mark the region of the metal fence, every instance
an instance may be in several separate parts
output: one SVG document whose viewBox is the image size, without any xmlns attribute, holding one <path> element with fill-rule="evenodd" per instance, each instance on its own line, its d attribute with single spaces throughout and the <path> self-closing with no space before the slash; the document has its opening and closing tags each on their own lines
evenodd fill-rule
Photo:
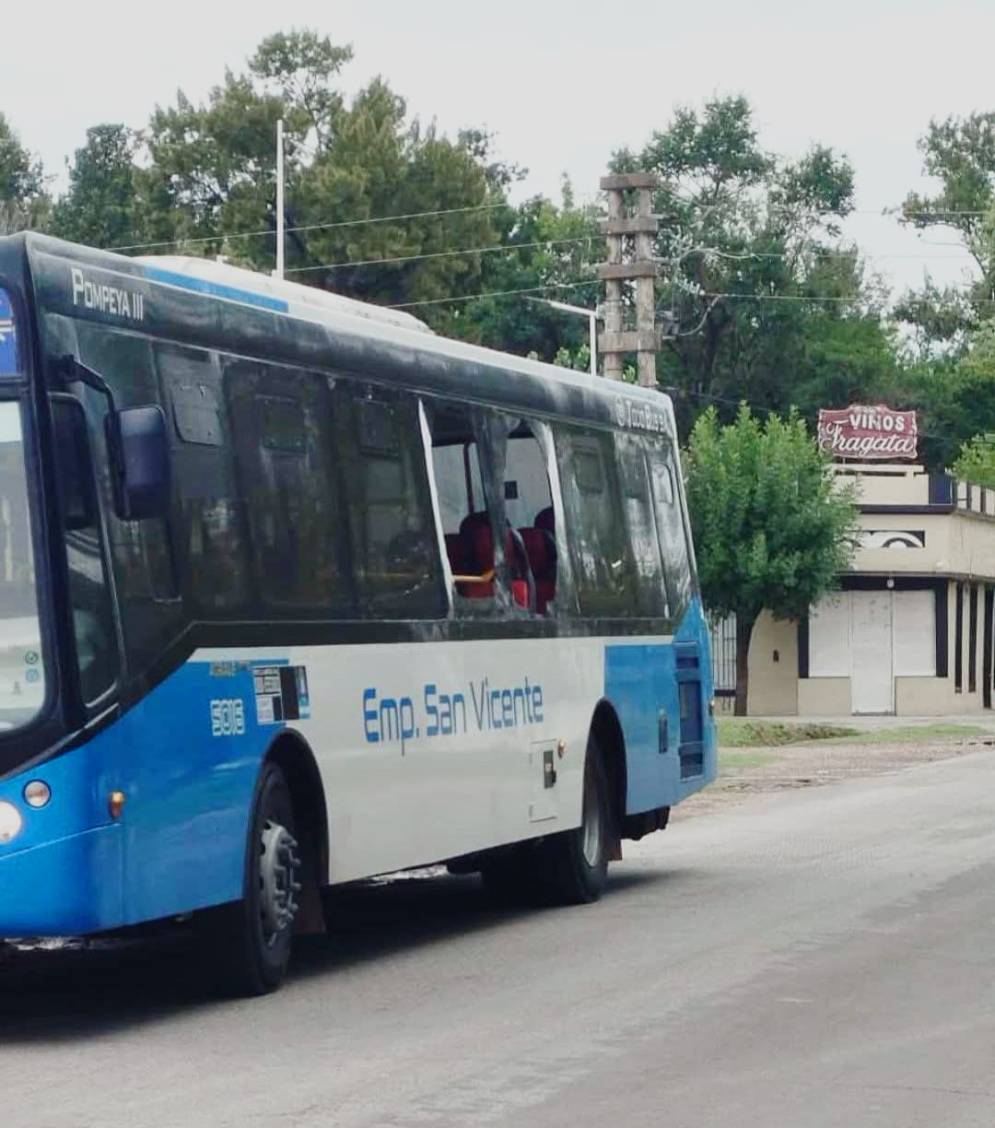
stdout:
<svg viewBox="0 0 995 1128">
<path fill-rule="evenodd" d="M 711 654 L 714 689 L 716 696 L 731 696 L 735 695 L 736 679 L 736 619 L 734 614 L 723 619 L 711 622 Z"/>
</svg>

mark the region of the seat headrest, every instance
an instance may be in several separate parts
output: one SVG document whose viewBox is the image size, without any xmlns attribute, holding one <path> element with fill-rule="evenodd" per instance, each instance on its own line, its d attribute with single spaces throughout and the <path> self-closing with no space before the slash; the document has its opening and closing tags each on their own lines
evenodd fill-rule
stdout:
<svg viewBox="0 0 995 1128">
<path fill-rule="evenodd" d="M 555 519 L 553 507 L 549 506 L 541 510 L 536 516 L 534 522 L 535 527 L 551 533 L 555 533 Z"/>
</svg>

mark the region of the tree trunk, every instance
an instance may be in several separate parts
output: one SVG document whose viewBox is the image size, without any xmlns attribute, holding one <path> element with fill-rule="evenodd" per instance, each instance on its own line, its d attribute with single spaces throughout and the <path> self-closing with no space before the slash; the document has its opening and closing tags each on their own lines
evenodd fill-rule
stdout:
<svg viewBox="0 0 995 1128">
<path fill-rule="evenodd" d="M 748 661 L 750 641 L 755 623 L 755 618 L 749 618 L 737 613 L 736 622 L 736 679 L 735 716 L 747 716 L 749 674 Z"/>
</svg>

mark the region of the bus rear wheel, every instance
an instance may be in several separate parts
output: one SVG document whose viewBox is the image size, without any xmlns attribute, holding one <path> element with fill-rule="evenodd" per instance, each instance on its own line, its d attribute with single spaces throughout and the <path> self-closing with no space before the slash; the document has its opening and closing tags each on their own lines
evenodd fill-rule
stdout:
<svg viewBox="0 0 995 1128">
<path fill-rule="evenodd" d="M 501 851 L 482 868 L 485 888 L 493 899 L 502 904 L 582 904 L 599 900 L 606 883 L 608 863 L 617 833 L 613 811 L 612 796 L 602 754 L 594 734 L 589 737 L 585 762 L 581 823 L 579 827 Z"/>
<path fill-rule="evenodd" d="M 596 737 L 591 733 L 586 751 L 581 824 L 576 829 L 560 833 L 538 844 L 539 861 L 537 876 L 552 902 L 562 904 L 590 903 L 599 899 L 606 885 L 608 864 L 617 830 L 614 825 L 612 797 L 603 757 Z"/>
<path fill-rule="evenodd" d="M 234 994 L 252 996 L 266 994 L 278 988 L 285 976 L 290 956 L 294 922 L 298 909 L 301 864 L 291 794 L 282 771 L 275 763 L 265 763 L 260 776 L 250 823 L 243 899 L 217 910 L 211 925 L 211 945 L 222 984 Z"/>
</svg>

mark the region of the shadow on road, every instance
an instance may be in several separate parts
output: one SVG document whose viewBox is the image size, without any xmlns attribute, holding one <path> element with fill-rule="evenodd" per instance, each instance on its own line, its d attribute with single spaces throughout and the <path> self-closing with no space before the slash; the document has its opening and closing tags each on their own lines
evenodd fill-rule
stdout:
<svg viewBox="0 0 995 1128">
<path fill-rule="evenodd" d="M 220 1000 L 201 961 L 191 932 L 178 927 L 164 934 L 139 938 L 76 941 L 57 948 L 0 948 L 0 1046 L 93 1037 L 128 1026 L 162 1021 L 177 1013 L 218 1006 L 247 1007 L 252 1000 Z M 298 938 L 292 975 L 296 979 L 331 976 L 399 952 L 515 921 L 526 915 L 575 911 L 497 906 L 487 897 L 477 876 L 402 877 L 341 887 L 328 893 L 327 908 L 330 930 L 328 936 Z M 653 882 L 664 882 L 677 876 L 673 873 L 624 871 L 613 874 L 604 904 Z"/>
</svg>

